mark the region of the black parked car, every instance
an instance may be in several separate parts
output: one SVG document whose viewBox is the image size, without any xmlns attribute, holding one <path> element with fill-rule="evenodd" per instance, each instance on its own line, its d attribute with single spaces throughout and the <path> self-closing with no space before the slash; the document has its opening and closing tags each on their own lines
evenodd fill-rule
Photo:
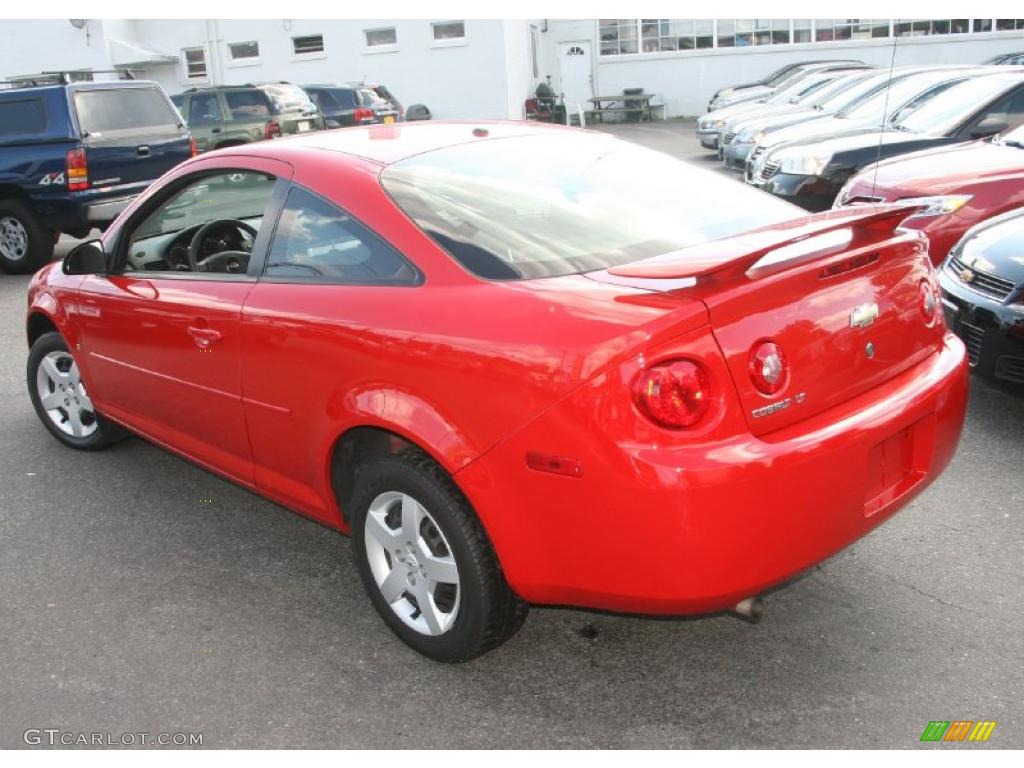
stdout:
<svg viewBox="0 0 1024 768">
<path fill-rule="evenodd" d="M 971 366 L 980 374 L 1024 386 L 1024 259 L 1024 209 L 1017 209 L 985 221 L 970 229 L 952 250 L 939 275 L 947 324 L 965 342 Z"/>
<path fill-rule="evenodd" d="M 950 86 L 941 93 L 920 104 L 915 100 L 893 115 L 891 125 L 884 130 L 870 129 L 845 134 L 834 138 L 812 139 L 780 145 L 766 153 L 759 185 L 765 190 L 815 212 L 828 209 L 847 180 L 857 171 L 873 162 L 911 152 L 990 136 L 999 133 L 1024 121 L 1024 70 L 1013 69 L 975 76 Z"/>
<path fill-rule="evenodd" d="M 406 111 L 402 104 L 386 86 L 381 84 L 367 83 L 347 83 L 348 86 L 368 89 L 390 105 L 398 114 L 398 120 L 404 120 Z"/>
<path fill-rule="evenodd" d="M 393 106 L 367 87 L 359 86 L 310 85 L 303 88 L 324 114 L 327 128 L 331 128 L 382 123 L 394 123 L 400 119 L 400 114 Z"/>
</svg>

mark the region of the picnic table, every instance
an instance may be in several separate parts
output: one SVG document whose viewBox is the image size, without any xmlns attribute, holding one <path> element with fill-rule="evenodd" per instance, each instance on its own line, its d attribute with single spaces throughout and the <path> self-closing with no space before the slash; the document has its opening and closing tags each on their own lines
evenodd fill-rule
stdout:
<svg viewBox="0 0 1024 768">
<path fill-rule="evenodd" d="M 655 98 L 653 94 L 640 93 L 638 94 L 618 94 L 611 96 L 595 96 L 588 99 L 592 106 L 588 113 L 601 122 L 603 122 L 603 115 L 610 113 L 639 113 L 642 118 L 645 112 L 649 122 L 653 120 L 651 100 Z"/>
</svg>

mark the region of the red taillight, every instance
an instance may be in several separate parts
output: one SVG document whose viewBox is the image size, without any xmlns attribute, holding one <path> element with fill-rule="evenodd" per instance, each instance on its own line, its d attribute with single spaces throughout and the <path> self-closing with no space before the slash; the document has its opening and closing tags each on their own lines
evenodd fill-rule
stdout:
<svg viewBox="0 0 1024 768">
<path fill-rule="evenodd" d="M 276 120 L 272 120 L 266 123 L 264 134 L 266 140 L 281 136 L 281 130 L 280 125 Z"/>
<path fill-rule="evenodd" d="M 372 109 L 364 107 L 357 107 L 354 112 L 354 118 L 356 122 L 371 121 L 376 117 Z"/>
<path fill-rule="evenodd" d="M 927 281 L 922 281 L 920 285 L 918 306 L 927 325 L 931 325 L 935 322 L 938 308 L 938 300 L 933 286 Z"/>
<path fill-rule="evenodd" d="M 646 370 L 636 379 L 633 389 L 633 398 L 639 410 L 650 419 L 661 426 L 677 429 L 694 426 L 706 415 L 711 403 L 711 393 L 709 377 L 701 365 L 688 360 L 675 360 L 657 364 Z"/>
<path fill-rule="evenodd" d="M 771 341 L 764 340 L 756 343 L 751 351 L 748 365 L 750 377 L 757 390 L 766 395 L 773 395 L 777 393 L 785 386 L 788 375 L 788 371 L 785 357 L 779 345 Z"/>
<path fill-rule="evenodd" d="M 72 191 L 88 189 L 89 185 L 86 152 L 84 148 L 70 149 L 66 154 L 66 170 L 67 188 Z"/>
<path fill-rule="evenodd" d="M 198 153 L 197 145 L 194 138 L 190 138 L 190 147 L 191 157 L 196 157 Z"/>
</svg>

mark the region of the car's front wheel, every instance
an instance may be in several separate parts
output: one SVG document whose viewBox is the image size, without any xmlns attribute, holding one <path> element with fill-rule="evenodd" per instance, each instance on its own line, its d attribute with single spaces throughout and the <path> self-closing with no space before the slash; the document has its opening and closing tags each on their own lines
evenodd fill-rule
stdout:
<svg viewBox="0 0 1024 768">
<path fill-rule="evenodd" d="M 355 564 L 371 601 L 389 627 L 410 647 L 437 661 L 456 662 L 468 660 L 502 644 L 522 626 L 528 606 L 512 592 L 505 580 L 492 547 L 474 511 L 446 473 L 430 459 L 417 452 L 408 452 L 362 466 L 357 473 L 352 515 L 353 551 Z"/>
<path fill-rule="evenodd" d="M 61 442 L 71 447 L 84 450 L 95 450 L 124 437 L 127 433 L 121 428 L 107 421 L 95 411 L 79 372 L 78 366 L 61 335 L 55 331 L 41 335 L 32 345 L 27 363 L 27 383 L 32 404 L 44 426 Z"/>
</svg>

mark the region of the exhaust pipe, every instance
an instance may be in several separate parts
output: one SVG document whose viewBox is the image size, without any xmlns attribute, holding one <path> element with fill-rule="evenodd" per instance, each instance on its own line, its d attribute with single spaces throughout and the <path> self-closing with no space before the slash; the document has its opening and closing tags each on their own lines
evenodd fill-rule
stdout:
<svg viewBox="0 0 1024 768">
<path fill-rule="evenodd" d="M 752 596 L 741 601 L 732 608 L 732 612 L 752 623 L 758 623 L 763 615 L 763 600 L 758 596 Z"/>
</svg>

